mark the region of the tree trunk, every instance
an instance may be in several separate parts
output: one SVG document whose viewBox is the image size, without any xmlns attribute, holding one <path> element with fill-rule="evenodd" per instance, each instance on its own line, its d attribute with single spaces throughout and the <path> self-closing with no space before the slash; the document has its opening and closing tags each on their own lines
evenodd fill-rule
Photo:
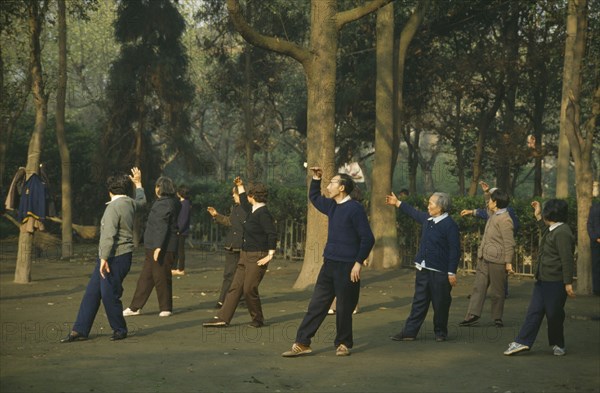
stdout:
<svg viewBox="0 0 600 393">
<path fill-rule="evenodd" d="M 378 175 L 373 177 L 371 195 L 388 195 L 392 189 L 394 128 L 393 109 L 394 87 L 393 68 L 394 38 L 394 4 L 389 4 L 377 11 L 377 22 L 376 26 L 377 34 L 376 56 L 377 60 L 375 149 L 376 153 L 372 172 Z M 400 265 L 396 223 L 396 215 L 391 213 L 390 207 L 380 202 L 378 198 L 370 204 L 371 212 L 370 220 L 375 239 L 375 245 L 371 255 L 373 268 L 390 268 Z M 404 71 L 398 70 L 399 75 Z"/>
<path fill-rule="evenodd" d="M 459 195 L 464 196 L 465 194 L 465 170 L 464 165 L 465 161 L 463 155 L 462 133 L 461 122 L 461 111 L 462 107 L 461 105 L 462 99 L 460 95 L 455 96 L 455 110 L 456 114 L 455 121 L 455 126 L 453 142 L 454 147 L 456 156 L 456 165 L 459 187 Z"/>
<path fill-rule="evenodd" d="M 56 105 L 56 128 L 57 142 L 61 159 L 61 192 L 62 196 L 61 201 L 62 223 L 62 258 L 69 258 L 73 255 L 72 232 L 72 211 L 71 188 L 71 169 L 70 154 L 65 136 L 65 109 L 67 78 L 67 33 L 65 0 L 57 0 L 58 4 L 58 33 L 59 55 L 59 63 Z"/>
<path fill-rule="evenodd" d="M 256 181 L 256 167 L 254 158 L 255 152 L 255 148 L 253 120 L 252 110 L 253 106 L 251 81 L 252 77 L 251 54 L 251 49 L 249 44 L 247 44 L 245 49 L 244 58 L 244 88 L 243 93 L 244 97 L 242 105 L 245 141 L 246 176 L 249 181 Z"/>
<path fill-rule="evenodd" d="M 32 91 L 34 99 L 35 113 L 35 123 L 33 132 L 29 143 L 28 152 L 28 157 L 26 167 L 27 178 L 38 172 L 44 132 L 47 120 L 47 104 L 48 99 L 44 91 L 44 84 L 41 60 L 41 56 L 40 37 L 42 29 L 42 24 L 47 3 L 43 3 L 33 0 L 28 3 L 28 18 L 30 46 L 30 70 L 32 77 Z M 29 283 L 31 280 L 31 267 L 33 252 L 33 234 L 28 232 L 20 231 L 14 283 Z"/>
</svg>

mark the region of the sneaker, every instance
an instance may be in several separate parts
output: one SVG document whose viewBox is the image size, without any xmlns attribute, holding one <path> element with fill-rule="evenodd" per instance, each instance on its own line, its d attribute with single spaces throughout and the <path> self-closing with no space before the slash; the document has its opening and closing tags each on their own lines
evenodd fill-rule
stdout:
<svg viewBox="0 0 600 393">
<path fill-rule="evenodd" d="M 328 315 L 332 315 L 336 314 L 336 310 L 330 309 L 328 311 Z"/>
<path fill-rule="evenodd" d="M 565 348 L 562 348 L 557 345 L 554 345 L 553 348 L 553 354 L 556 356 L 564 356 L 566 353 Z"/>
<path fill-rule="evenodd" d="M 516 342 L 511 342 L 513 343 L 510 343 L 508 348 L 505 352 L 504 350 L 504 355 L 511 355 L 522 351 L 529 350 L 529 346 L 524 345 Z"/>
<path fill-rule="evenodd" d="M 172 315 L 172 312 L 170 311 L 162 311 L 159 313 L 159 317 L 168 317 Z"/>
<path fill-rule="evenodd" d="M 214 317 L 213 319 L 203 323 L 203 327 L 227 327 L 228 325 L 228 323 L 221 319 L 217 317 Z"/>
<path fill-rule="evenodd" d="M 171 274 L 174 275 L 185 275 L 185 271 L 183 270 L 171 270 Z"/>
<path fill-rule="evenodd" d="M 504 327 L 503 321 L 501 319 L 498 319 L 494 320 L 494 323 L 495 327 L 500 328 Z"/>
<path fill-rule="evenodd" d="M 123 316 L 136 316 L 141 314 L 141 309 L 134 311 L 129 308 L 123 310 Z"/>
<path fill-rule="evenodd" d="M 294 343 L 292 346 L 291 350 L 283 353 L 282 354 L 283 357 L 295 357 L 311 353 L 312 349 L 308 346 L 303 345 L 298 343 Z"/>
<path fill-rule="evenodd" d="M 475 315 L 471 315 L 471 317 L 467 319 L 466 319 L 459 323 L 459 326 L 465 327 L 468 326 L 473 326 L 477 324 L 480 317 Z"/>
<path fill-rule="evenodd" d="M 437 342 L 443 342 L 447 341 L 447 337 L 442 335 L 436 335 L 435 340 Z"/>
<path fill-rule="evenodd" d="M 402 332 L 390 337 L 390 339 L 394 340 L 395 341 L 414 341 L 415 339 L 415 337 L 409 336 L 404 335 L 403 332 Z"/>
<path fill-rule="evenodd" d="M 341 344 L 337 347 L 336 352 L 336 356 L 348 356 L 351 354 L 350 349 L 343 344 Z"/>
</svg>

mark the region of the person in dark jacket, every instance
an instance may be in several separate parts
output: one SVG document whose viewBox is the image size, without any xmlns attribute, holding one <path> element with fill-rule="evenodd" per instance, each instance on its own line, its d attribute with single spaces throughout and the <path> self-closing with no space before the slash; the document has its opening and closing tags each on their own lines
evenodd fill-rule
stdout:
<svg viewBox="0 0 600 393">
<path fill-rule="evenodd" d="M 76 320 L 69 335 L 62 339 L 62 344 L 87 339 L 100 306 L 102 302 L 113 333 L 109 340 L 121 340 L 127 337 L 128 329 L 122 314 L 122 307 L 121 296 L 123 292 L 122 284 L 130 269 L 134 247 L 133 240 L 134 215 L 137 208 L 145 205 L 146 199 L 141 180 L 141 171 L 135 167 L 131 169 L 132 177 L 124 174 L 108 177 L 107 186 L 110 198 L 101 220 L 100 237 L 96 265 L 91 276 L 81 303 Z M 135 183 L 136 191 L 135 200 L 128 196 L 131 182 Z"/>
<path fill-rule="evenodd" d="M 174 185 L 171 179 L 167 177 L 159 177 L 155 186 L 155 193 L 158 199 L 153 204 L 148 217 L 144 234 L 145 262 L 139 277 L 134 295 L 129 308 L 123 310 L 123 316 L 130 316 L 139 315 L 143 307 L 146 303 L 154 287 L 156 288 L 160 312 L 159 317 L 167 317 L 172 315 L 172 282 L 171 267 L 177 248 L 177 220 L 180 208 L 180 203 L 177 199 Z"/>
<path fill-rule="evenodd" d="M 226 296 L 222 307 L 215 318 L 204 323 L 204 327 L 223 327 L 228 326 L 243 294 L 248 310 L 252 319 L 248 326 L 258 328 L 264 326 L 264 318 L 258 288 L 268 268 L 268 264 L 273 258 L 276 250 L 277 232 L 273 219 L 266 205 L 268 194 L 266 187 L 262 183 L 251 184 L 246 194 L 241 178 L 237 177 L 235 181 L 238 191 L 241 205 L 248 215 L 243 224 L 243 238 L 239 262 L 230 288 Z"/>
<path fill-rule="evenodd" d="M 587 228 L 590 239 L 592 262 L 592 281 L 593 293 L 596 295 L 600 295 L 600 203 L 594 203 L 590 209 L 587 224 Z"/>
<path fill-rule="evenodd" d="M 177 235 L 177 250 L 173 264 L 174 269 L 170 272 L 174 275 L 185 275 L 185 242 L 189 234 L 191 213 L 192 206 L 190 200 L 190 191 L 188 187 L 184 185 L 182 185 L 178 188 L 177 195 L 181 204 L 181 208 L 178 216 L 177 223 L 178 228 Z"/>
<path fill-rule="evenodd" d="M 216 306 L 219 310 L 223 305 L 224 300 L 233 280 L 239 260 L 242 245 L 243 225 L 247 215 L 246 211 L 240 206 L 240 198 L 236 187 L 232 188 L 232 196 L 234 203 L 229 216 L 225 216 L 218 213 L 214 207 L 210 206 L 206 209 L 209 213 L 218 224 L 229 227 L 229 229 L 226 235 L 224 248 L 226 249 L 225 265 L 224 267 L 223 280 L 219 297 Z"/>
<path fill-rule="evenodd" d="M 308 309 L 299 327 L 291 350 L 284 352 L 282 357 L 295 357 L 313 352 L 310 347 L 312 339 L 326 317 L 333 299 L 337 297 L 336 326 L 336 334 L 334 341 L 337 356 L 348 356 L 353 345 L 352 315 L 358 302 L 360 290 L 360 272 L 374 244 L 374 237 L 363 206 L 350 197 L 355 185 L 351 177 L 346 174 L 339 174 L 333 177 L 327 187 L 328 197 L 321 195 L 321 180 L 323 172 L 320 167 L 311 167 L 313 174 L 309 194 L 310 201 L 317 210 L 328 217 L 328 236 L 323 253 L 324 261 L 319 273 Z"/>
<path fill-rule="evenodd" d="M 438 342 L 446 341 L 448 332 L 448 322 L 449 310 L 452 302 L 451 291 L 457 282 L 456 273 L 460 256 L 460 240 L 458 224 L 447 214 L 451 203 L 449 195 L 445 193 L 436 192 L 429 198 L 428 209 L 427 213 L 419 211 L 407 203 L 401 201 L 392 193 L 386 197 L 386 204 L 395 206 L 422 226 L 419 249 L 414 261 L 417 270 L 415 280 L 415 290 L 410 314 L 402 331 L 390 338 L 395 341 L 414 341 L 424 321 L 431 302 L 434 312 L 433 320 L 435 339 Z"/>
<path fill-rule="evenodd" d="M 548 342 L 552 348 L 554 356 L 562 356 L 566 354 L 565 348 L 564 329 L 565 312 L 564 308 L 567 297 L 575 297 L 572 285 L 573 281 L 574 259 L 574 236 L 567 223 L 568 215 L 568 206 L 566 201 L 558 199 L 549 199 L 541 210 L 539 201 L 532 202 L 535 217 L 542 234 L 539 249 L 535 275 L 536 280 L 531 299 L 524 322 L 514 342 L 510 343 L 503 355 L 510 355 L 528 350 L 533 346 L 545 315 L 547 320 Z"/>
</svg>

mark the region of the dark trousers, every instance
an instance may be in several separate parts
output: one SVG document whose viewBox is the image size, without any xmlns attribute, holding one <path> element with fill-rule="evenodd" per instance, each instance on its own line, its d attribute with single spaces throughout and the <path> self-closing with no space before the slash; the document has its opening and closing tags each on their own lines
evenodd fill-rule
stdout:
<svg viewBox="0 0 600 393">
<path fill-rule="evenodd" d="M 595 239 L 591 239 L 591 244 L 592 266 L 592 281 L 593 293 L 600 296 L 600 244 Z"/>
<path fill-rule="evenodd" d="M 160 311 L 172 311 L 172 283 L 171 266 L 174 256 L 174 252 L 161 252 L 157 262 L 153 258 L 154 250 L 146 249 L 144 265 L 139 277 L 134 295 L 129 308 L 133 311 L 143 308 L 147 301 L 154 287 L 156 287 L 158 302 Z"/>
<path fill-rule="evenodd" d="M 240 251 L 227 250 L 226 251 L 222 285 L 218 302 L 223 303 L 227 293 L 229 290 L 235 274 L 240 257 Z"/>
<path fill-rule="evenodd" d="M 185 243 L 187 236 L 181 235 L 177 235 L 177 251 L 174 257 L 173 267 L 180 271 L 184 271 L 185 267 Z"/>
<path fill-rule="evenodd" d="M 311 345 L 311 340 L 326 317 L 333 299 L 337 297 L 336 324 L 336 336 L 333 343 L 336 347 L 343 344 L 349 348 L 353 348 L 352 314 L 358 302 L 360 290 L 360 282 L 352 282 L 349 275 L 355 263 L 341 262 L 325 259 L 318 276 L 314 291 L 306 313 L 297 331 L 296 342 L 305 345 Z"/>
<path fill-rule="evenodd" d="M 235 274 L 229 290 L 224 300 L 224 303 L 217 316 L 228 323 L 231 321 L 242 295 L 245 297 L 247 307 L 253 321 L 264 323 L 264 318 L 262 310 L 261 301 L 259 296 L 258 287 L 266 272 L 268 265 L 258 266 L 256 262 L 268 255 L 268 251 L 241 251 L 239 260 Z"/>
<path fill-rule="evenodd" d="M 435 336 L 446 337 L 448 333 L 448 322 L 449 310 L 452 302 L 451 293 L 452 287 L 449 282 L 447 273 L 433 271 L 426 269 L 416 271 L 415 286 L 415 291 L 410 314 L 405 324 L 402 334 L 409 337 L 416 337 L 426 316 L 431 302 L 434 311 L 433 324 Z"/>
<path fill-rule="evenodd" d="M 550 282 L 536 281 L 526 316 L 525 320 L 515 341 L 522 344 L 532 347 L 540 328 L 544 316 L 546 316 L 548 332 L 548 342 L 550 346 L 557 345 L 564 349 L 564 325 L 565 316 L 564 307 L 567 298 L 567 294 L 563 282 Z"/>
<path fill-rule="evenodd" d="M 110 273 L 105 273 L 105 277 L 103 280 L 99 271 L 100 261 L 97 259 L 96 265 L 91 276 L 81 303 L 76 320 L 73 326 L 72 330 L 86 337 L 89 335 L 100 305 L 100 300 L 103 303 L 108 320 L 113 332 L 123 333 L 127 333 L 127 328 L 125 320 L 122 314 L 123 308 L 121 298 L 123 291 L 122 283 L 130 270 L 132 258 L 132 253 L 127 253 L 116 257 L 108 258 L 108 262 Z"/>
</svg>

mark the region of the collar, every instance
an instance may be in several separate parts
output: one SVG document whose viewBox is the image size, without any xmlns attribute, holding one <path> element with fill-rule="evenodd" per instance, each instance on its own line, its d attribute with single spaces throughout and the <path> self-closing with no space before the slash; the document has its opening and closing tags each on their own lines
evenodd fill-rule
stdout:
<svg viewBox="0 0 600 393">
<path fill-rule="evenodd" d="M 558 227 L 564 224 L 563 222 L 557 222 L 553 224 L 549 227 L 549 231 L 552 231 Z"/>
<path fill-rule="evenodd" d="M 347 195 L 346 197 L 339 202 L 336 201 L 338 205 L 347 202 L 352 199 L 350 196 L 351 195 Z"/>
<path fill-rule="evenodd" d="M 436 224 L 443 220 L 444 219 L 448 217 L 448 213 L 443 213 L 442 215 L 435 217 L 429 217 L 428 219 L 429 221 L 433 221 Z"/>
<path fill-rule="evenodd" d="M 507 208 L 502 208 L 504 209 L 500 209 L 495 212 L 495 215 L 503 214 L 503 213 L 507 212 Z"/>
<path fill-rule="evenodd" d="M 257 203 L 252 206 L 252 213 L 253 213 L 258 209 L 266 205 L 265 203 Z"/>
<path fill-rule="evenodd" d="M 120 198 L 126 197 L 126 195 L 120 194 L 118 195 L 114 195 L 112 196 L 110 201 L 105 203 L 107 204 L 105 205 L 107 205 L 116 200 Z"/>
</svg>

